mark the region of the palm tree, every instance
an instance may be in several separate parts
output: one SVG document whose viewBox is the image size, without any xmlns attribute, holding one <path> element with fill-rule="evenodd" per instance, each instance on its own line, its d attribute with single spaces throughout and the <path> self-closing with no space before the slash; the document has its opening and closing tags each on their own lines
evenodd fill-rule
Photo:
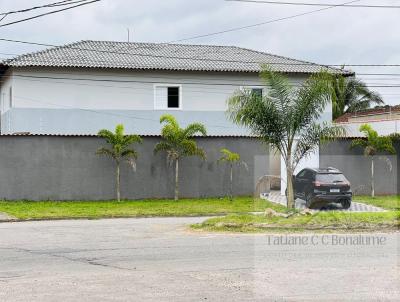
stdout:
<svg viewBox="0 0 400 302">
<path fill-rule="evenodd" d="M 375 192 L 374 169 L 374 161 L 375 157 L 378 153 L 387 152 L 395 155 L 396 151 L 393 145 L 392 137 L 388 136 L 379 136 L 377 132 L 368 124 L 363 124 L 365 125 L 361 125 L 359 131 L 365 134 L 366 139 L 356 139 L 352 141 L 351 148 L 358 147 L 364 147 L 364 155 L 371 157 L 371 197 L 375 197 Z"/>
<path fill-rule="evenodd" d="M 117 201 L 120 202 L 120 164 L 122 160 L 126 160 L 132 167 L 134 170 L 136 167 L 136 160 L 138 155 L 135 149 L 130 148 L 131 144 L 136 143 L 141 143 L 142 141 L 141 137 L 137 135 L 124 135 L 124 126 L 121 124 L 116 126 L 115 133 L 105 129 L 99 131 L 97 135 L 105 139 L 107 143 L 111 145 L 111 148 L 99 148 L 96 153 L 99 155 L 104 155 L 110 157 L 115 160 L 116 164 L 116 187 Z"/>
<path fill-rule="evenodd" d="M 206 155 L 204 150 L 198 147 L 196 143 L 192 138 L 197 134 L 206 135 L 206 129 L 201 123 L 194 123 L 189 125 L 185 128 L 181 128 L 174 116 L 166 114 L 161 116 L 160 123 L 165 123 L 161 133 L 163 140 L 156 145 L 154 151 L 156 154 L 160 151 L 166 151 L 168 160 L 171 164 L 175 163 L 175 190 L 174 199 L 178 201 L 179 195 L 179 160 L 184 157 L 191 156 L 198 156 L 205 160 Z"/>
<path fill-rule="evenodd" d="M 220 151 L 222 155 L 219 159 L 218 162 L 227 162 L 230 168 L 230 185 L 229 198 L 232 202 L 233 198 L 233 169 L 234 165 L 243 165 L 247 170 L 247 164 L 244 162 L 239 160 L 241 159 L 240 154 L 236 153 L 233 152 L 225 148 L 224 148 L 220 150 Z"/>
<path fill-rule="evenodd" d="M 378 93 L 370 91 L 365 83 L 353 77 L 346 77 L 339 75 L 340 76 L 332 76 L 332 90 L 331 94 L 332 102 L 333 118 L 334 120 L 346 113 L 355 112 L 367 109 L 374 105 L 385 104 L 382 98 Z"/>
<path fill-rule="evenodd" d="M 309 77 L 300 87 L 295 88 L 284 75 L 273 72 L 268 66 L 264 66 L 260 76 L 268 88 L 266 95 L 260 96 L 245 90 L 238 90 L 228 101 L 228 115 L 233 122 L 248 127 L 255 136 L 279 150 L 286 166 L 287 186 L 287 204 L 289 208 L 294 208 L 293 173 L 301 159 L 311 155 L 322 141 L 344 134 L 343 128 L 339 126 L 334 126 L 326 122 L 320 124 L 319 120 L 326 106 L 330 100 L 330 75 L 322 72 Z"/>
</svg>

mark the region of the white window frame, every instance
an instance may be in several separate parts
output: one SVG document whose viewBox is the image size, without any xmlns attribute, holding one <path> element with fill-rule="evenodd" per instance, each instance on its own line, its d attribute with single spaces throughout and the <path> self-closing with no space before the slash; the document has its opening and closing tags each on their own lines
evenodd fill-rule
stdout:
<svg viewBox="0 0 400 302">
<path fill-rule="evenodd" d="M 256 89 L 262 89 L 262 93 L 264 97 L 266 94 L 266 90 L 265 86 L 260 85 L 260 86 L 253 85 L 251 86 L 240 86 L 240 90 L 242 91 Z"/>
<path fill-rule="evenodd" d="M 157 110 L 164 110 L 177 111 L 182 110 L 183 106 L 182 105 L 182 97 L 183 93 L 182 84 L 163 83 L 158 83 L 160 84 L 155 84 L 153 85 L 154 97 L 154 109 Z M 174 87 L 179 88 L 179 107 L 175 108 L 167 108 L 169 107 L 163 108 L 157 107 L 156 102 L 156 96 L 157 98 L 156 92 L 156 88 L 158 88 L 159 87 Z"/>
</svg>

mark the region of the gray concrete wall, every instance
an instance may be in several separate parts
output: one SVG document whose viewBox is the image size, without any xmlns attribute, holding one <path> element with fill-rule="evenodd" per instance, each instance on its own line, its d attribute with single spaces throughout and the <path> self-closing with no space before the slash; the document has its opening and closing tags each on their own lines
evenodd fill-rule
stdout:
<svg viewBox="0 0 400 302">
<path fill-rule="evenodd" d="M 26 136 L 0 136 L 0 199 L 17 200 L 23 199 L 30 200 L 107 200 L 115 198 L 115 165 L 111 159 L 98 157 L 95 152 L 98 148 L 106 145 L 103 140 L 96 137 Z M 197 138 L 199 145 L 206 150 L 208 157 L 207 161 L 202 161 L 197 158 L 188 158 L 183 160 L 180 169 L 180 184 L 182 197 L 200 197 L 223 196 L 229 191 L 229 170 L 226 165 L 216 163 L 219 156 L 219 150 L 224 147 L 241 154 L 243 159 L 248 165 L 248 171 L 242 168 L 236 168 L 234 176 L 234 195 L 252 195 L 256 180 L 261 176 L 268 173 L 269 157 L 266 147 L 255 139 L 247 138 Z M 137 145 L 139 157 L 135 174 L 128 165 L 124 164 L 122 168 L 122 174 L 121 193 L 123 198 L 130 199 L 153 198 L 171 198 L 173 194 L 173 169 L 167 162 L 165 154 L 153 155 L 154 145 L 161 139 L 157 137 L 145 137 L 142 145 Z"/>
<path fill-rule="evenodd" d="M 334 167 L 340 169 L 345 175 L 351 183 L 353 191 L 357 194 L 370 194 L 371 172 L 371 159 L 364 156 L 362 148 L 350 149 L 351 139 L 335 141 L 321 147 L 320 152 L 320 167 Z M 376 194 L 385 195 L 400 193 L 399 173 L 400 169 L 400 144 L 396 142 L 395 146 L 397 151 L 397 155 L 392 155 L 376 156 L 375 163 L 375 186 Z M 392 166 L 391 170 L 386 159 L 389 159 Z"/>
</svg>

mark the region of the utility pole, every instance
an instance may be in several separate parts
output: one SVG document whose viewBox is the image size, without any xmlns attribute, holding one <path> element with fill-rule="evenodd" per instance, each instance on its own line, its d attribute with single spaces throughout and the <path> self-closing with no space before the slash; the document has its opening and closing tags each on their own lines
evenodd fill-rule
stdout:
<svg viewBox="0 0 400 302">
<path fill-rule="evenodd" d="M 127 30 L 128 44 L 130 41 L 130 30 L 128 27 Z"/>
</svg>

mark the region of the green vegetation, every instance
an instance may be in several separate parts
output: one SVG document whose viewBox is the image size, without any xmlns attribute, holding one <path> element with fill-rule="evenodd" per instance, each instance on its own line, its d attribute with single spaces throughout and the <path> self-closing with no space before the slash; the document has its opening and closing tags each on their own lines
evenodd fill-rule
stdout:
<svg viewBox="0 0 400 302">
<path fill-rule="evenodd" d="M 396 229 L 400 227 L 400 211 L 373 213 L 355 213 L 332 211 L 334 212 L 320 212 L 310 215 L 302 215 L 298 213 L 287 218 L 281 217 L 266 217 L 259 215 L 229 215 L 225 217 L 211 218 L 200 224 L 192 225 L 192 228 L 196 230 L 232 232 L 259 232 L 282 231 L 303 231 L 312 230 L 316 231 L 321 230 L 330 231 L 328 230 L 356 231 L 360 231 L 364 230 L 373 231 Z"/>
<path fill-rule="evenodd" d="M 230 200 L 233 200 L 233 169 L 234 165 L 240 166 L 240 165 L 244 166 L 247 171 L 248 167 L 247 164 L 243 161 L 241 161 L 241 159 L 240 154 L 231 151 L 223 147 L 220 151 L 222 155 L 221 156 L 218 161 L 219 162 L 224 162 L 228 164 L 230 169 L 230 185 L 229 196 Z"/>
<path fill-rule="evenodd" d="M 116 126 L 115 133 L 105 129 L 99 131 L 98 135 L 106 140 L 106 141 L 112 148 L 106 148 L 102 147 L 97 150 L 96 154 L 108 156 L 114 160 L 116 164 L 116 187 L 117 201 L 120 202 L 120 164 L 122 160 L 124 160 L 129 163 L 134 170 L 136 167 L 136 160 L 138 156 L 137 151 L 130 147 L 134 143 L 141 143 L 142 141 L 141 137 L 137 135 L 124 135 L 124 126 L 121 124 Z"/>
<path fill-rule="evenodd" d="M 397 153 L 393 145 L 392 138 L 389 136 L 379 136 L 377 132 L 368 124 L 364 124 L 360 126 L 359 131 L 363 133 L 366 137 L 366 139 L 355 139 L 352 141 L 351 148 L 360 147 L 364 148 L 364 155 L 371 158 L 371 198 L 375 197 L 375 189 L 374 170 L 374 166 L 375 156 L 381 153 L 387 152 L 388 153 L 393 154 Z M 388 158 L 386 158 L 387 163 L 391 166 L 391 164 Z"/>
<path fill-rule="evenodd" d="M 346 77 L 339 75 L 334 75 L 331 82 L 332 88 L 331 96 L 332 102 L 333 118 L 334 120 L 346 113 L 355 112 L 362 110 L 368 109 L 374 104 L 380 105 L 384 103 L 382 97 L 377 93 L 369 90 L 366 84 L 358 79 L 351 77 Z"/>
<path fill-rule="evenodd" d="M 319 120 L 331 98 L 331 82 L 332 76 L 323 72 L 311 76 L 298 87 L 294 86 L 285 75 L 274 72 L 266 66 L 261 73 L 261 77 L 266 87 L 265 95 L 261 95 L 250 90 L 239 90 L 228 100 L 228 114 L 231 120 L 237 124 L 248 128 L 264 142 L 274 147 L 282 156 L 286 166 L 287 192 L 288 208 L 295 208 L 292 176 L 300 160 L 313 153 L 322 141 L 343 135 L 344 129 L 338 126 L 327 123 L 320 124 Z"/>
<path fill-rule="evenodd" d="M 223 215 L 231 213 L 243 213 L 263 211 L 267 208 L 272 208 L 277 211 L 285 211 L 285 207 L 273 204 L 261 199 L 254 200 L 250 197 L 239 197 L 231 201 L 227 198 L 217 199 L 183 199 L 178 202 L 173 200 L 155 200 L 123 201 L 119 202 L 111 201 L 77 201 L 73 202 L 69 201 L 60 202 L 52 201 L 42 201 L 38 202 L 30 201 L 0 201 L 0 211 L 16 217 L 23 220 L 36 219 L 89 218 L 93 219 L 119 217 L 174 216 L 194 216 Z"/>
<path fill-rule="evenodd" d="M 156 153 L 160 151 L 166 151 L 168 160 L 171 164 L 175 163 L 175 194 L 174 199 L 179 200 L 179 162 L 182 158 L 190 156 L 197 156 L 203 159 L 207 158 L 204 150 L 198 147 L 196 142 L 192 137 L 199 134 L 206 137 L 206 128 L 201 123 L 194 123 L 190 124 L 185 128 L 180 127 L 175 117 L 171 115 L 166 114 L 161 116 L 160 123 L 164 123 L 161 133 L 163 140 L 156 145 L 154 151 Z"/>
<path fill-rule="evenodd" d="M 379 207 L 389 210 L 395 210 L 400 211 L 400 195 L 395 195 L 393 196 L 377 196 L 373 198 L 374 197 L 366 196 L 356 196 L 354 197 L 354 201 L 363 203 L 368 204 Z"/>
</svg>

